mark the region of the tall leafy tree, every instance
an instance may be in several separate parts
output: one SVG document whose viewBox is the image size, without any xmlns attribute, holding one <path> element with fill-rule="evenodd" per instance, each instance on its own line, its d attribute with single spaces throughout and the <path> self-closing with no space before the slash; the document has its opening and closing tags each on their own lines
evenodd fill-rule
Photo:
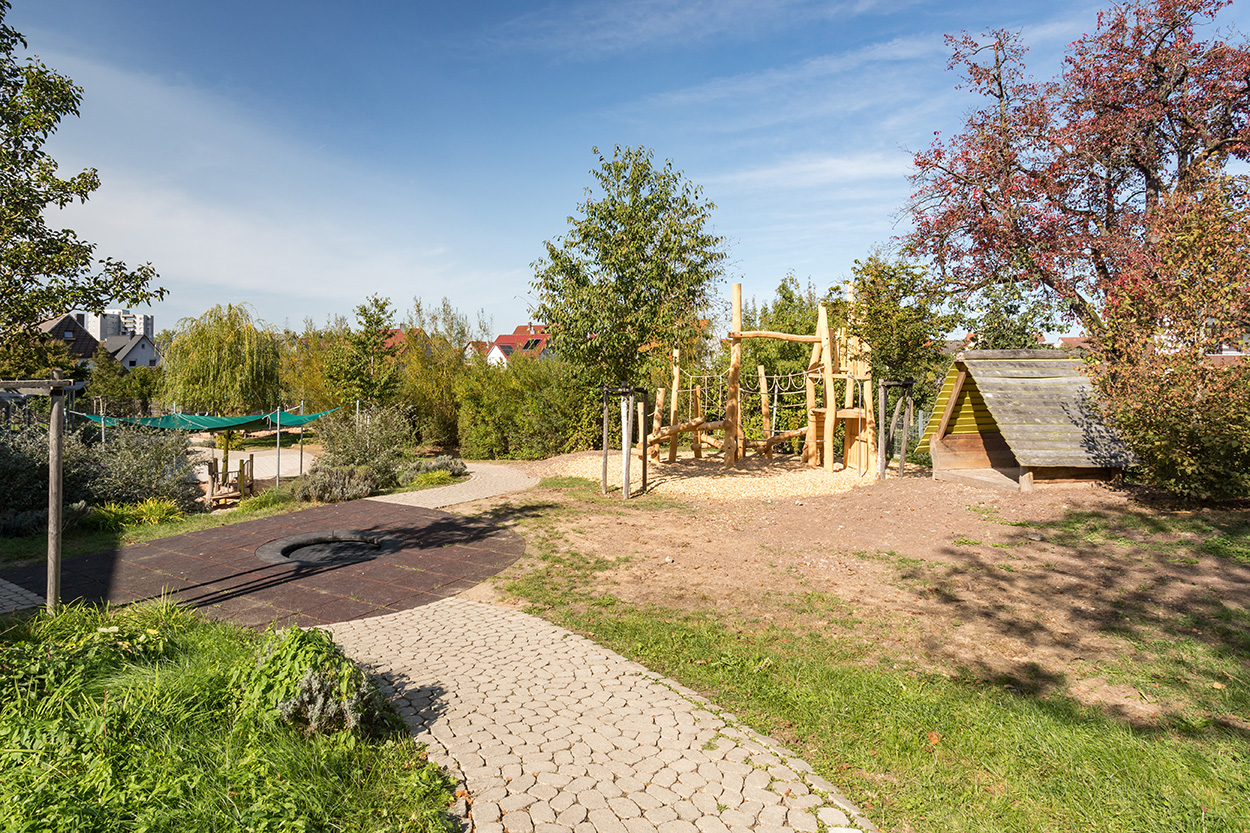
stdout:
<svg viewBox="0 0 1250 833">
<path fill-rule="evenodd" d="M 398 391 L 400 380 L 400 369 L 397 360 L 403 345 L 397 340 L 393 308 L 390 299 L 372 295 L 355 308 L 356 328 L 333 346 L 328 357 L 326 370 L 328 383 L 343 403 L 358 401 L 372 406 L 391 403 Z"/>
<path fill-rule="evenodd" d="M 616 147 L 610 158 L 594 149 L 600 165 L 591 171 L 598 189 L 577 206 L 580 217 L 568 217 L 569 229 L 564 237 L 545 243 L 546 256 L 534 263 L 535 277 L 532 285 L 538 299 L 533 315 L 550 326 L 554 351 L 584 370 L 593 384 L 637 383 L 644 378 L 648 362 L 665 363 L 674 344 L 695 342 L 701 333 L 700 318 L 711 306 L 726 256 L 724 239 L 710 231 L 711 214 L 715 206 L 668 161 L 659 167 L 653 163 L 653 152 L 645 147 Z"/>
<path fill-rule="evenodd" d="M 130 270 L 123 262 L 95 256 L 95 245 L 79 238 L 73 230 L 52 228 L 47 224 L 48 210 L 87 200 L 100 184 L 96 170 L 88 168 L 66 179 L 57 176 L 57 164 L 45 151 L 45 144 L 66 116 L 77 116 L 83 91 L 70 80 L 33 57 L 18 57 L 27 44 L 23 36 L 3 21 L 10 8 L 9 0 L 0 0 L 0 343 L 29 335 L 37 323 L 78 308 L 100 313 L 108 303 L 119 302 L 136 305 L 164 297 L 165 290 L 149 286 L 157 275 L 149 263 Z"/>
<path fill-rule="evenodd" d="M 202 411 L 218 415 L 228 415 L 267 412 L 277 406 L 281 395 L 279 342 L 277 336 L 262 322 L 255 318 L 247 305 L 214 306 L 198 318 L 187 318 L 180 321 L 164 354 L 161 399 L 186 411 Z M 233 434 L 227 431 L 226 442 L 227 455 Z"/>
<path fill-rule="evenodd" d="M 855 260 L 851 282 L 852 298 L 842 307 L 848 333 L 861 339 L 869 347 L 866 356 L 874 381 L 915 379 L 914 391 L 917 407 L 928 409 L 932 405 L 950 361 L 942 352 L 944 335 L 960 323 L 960 315 L 946 307 L 946 295 L 934 286 L 923 269 L 904 260 L 892 259 L 882 252 L 876 252 L 863 261 Z"/>
<path fill-rule="evenodd" d="M 110 353 L 102 342 L 98 345 L 91 361 L 91 376 L 85 391 L 86 397 L 94 402 L 99 402 L 106 414 L 113 416 L 129 416 L 132 409 L 132 398 L 128 389 L 125 370 L 121 363 Z"/>
<path fill-rule="evenodd" d="M 914 253 L 932 260 L 941 279 L 965 294 L 996 284 L 1021 283 L 1053 293 L 1092 336 L 1102 327 L 1101 302 L 1123 281 L 1130 263 L 1155 242 L 1148 233 L 1149 216 L 1169 193 L 1192 184 L 1200 172 L 1216 173 L 1231 158 L 1250 159 L 1250 50 L 1244 40 L 1200 39 L 1197 28 L 1210 23 L 1229 0 L 1132 0 L 1100 13 L 1096 30 L 1071 45 L 1061 77 L 1040 83 L 1024 74 L 1024 48 L 1016 34 L 1000 30 L 981 37 L 947 38 L 954 50 L 950 66 L 963 68 L 969 89 L 987 99 L 987 106 L 972 112 L 962 132 L 916 154 L 911 213 L 914 229 L 907 239 Z"/>
</svg>

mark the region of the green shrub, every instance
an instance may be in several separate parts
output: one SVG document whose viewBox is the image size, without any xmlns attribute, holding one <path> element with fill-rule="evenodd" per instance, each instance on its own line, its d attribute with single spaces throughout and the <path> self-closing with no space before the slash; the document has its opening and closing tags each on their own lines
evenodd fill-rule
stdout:
<svg viewBox="0 0 1250 833">
<path fill-rule="evenodd" d="M 241 693 L 242 715 L 281 720 L 299 727 L 308 734 L 347 731 L 370 735 L 400 730 L 402 724 L 386 704 L 376 687 L 353 661 L 346 657 L 324 630 L 292 627 L 270 635 L 254 667 L 242 669 L 236 677 L 236 687 Z"/>
<path fill-rule="evenodd" d="M 347 501 L 367 497 L 382 488 L 380 480 L 370 466 L 350 466 L 336 467 L 319 463 L 313 466 L 294 488 L 294 495 L 298 500 L 330 503 Z M 389 480 L 394 483 L 393 473 Z"/>
<path fill-rule="evenodd" d="M 23 537 L 46 532 L 48 523 L 48 512 L 47 508 L 20 511 L 8 510 L 0 510 L 0 537 Z M 68 528 L 90 513 L 89 506 L 83 501 L 75 503 L 68 503 L 63 506 L 62 519 L 62 528 Z"/>
<path fill-rule="evenodd" d="M 556 359 L 534 359 L 516 355 L 505 367 L 477 363 L 460 377 L 458 389 L 461 400 L 459 419 L 460 452 L 469 459 L 540 459 L 593 446 L 597 434 L 598 394 L 581 379 L 575 368 Z"/>
<path fill-rule="evenodd" d="M 358 418 L 354 413 L 341 410 L 318 421 L 319 434 L 326 451 L 319 462 L 334 468 L 368 466 L 382 489 L 396 484 L 396 474 L 402 460 L 404 450 L 411 442 L 411 427 L 400 411 L 393 408 L 379 408 L 362 411 Z"/>
<path fill-rule="evenodd" d="M 87 500 L 94 505 L 110 501 L 121 503 L 139 503 L 150 498 L 170 501 L 182 512 L 196 511 L 202 492 L 188 454 L 189 448 L 187 433 L 179 431 L 154 431 L 135 426 L 108 429 L 105 442 L 93 446 L 92 453 L 96 466 L 89 483 Z"/>
<path fill-rule="evenodd" d="M 89 515 L 90 523 L 100 529 L 108 531 L 119 531 L 127 527 L 161 524 L 182 519 L 185 515 L 173 500 L 158 498 L 149 498 L 138 503 L 124 504 L 109 502 L 94 508 Z"/>
<path fill-rule="evenodd" d="M 449 830 L 445 810 L 452 798 L 447 777 L 427 760 L 422 747 L 404 733 L 390 731 L 401 726 L 372 688 L 362 689 L 363 676 L 324 635 L 278 635 L 258 657 L 258 637 L 248 631 L 221 623 L 209 623 L 174 605 L 159 604 L 107 610 L 70 605 L 54 616 L 42 614 L 23 620 L 0 620 L 0 826 L 0 833 L 41 830 L 194 831 L 300 833 L 316 830 L 353 830 L 362 833 L 429 832 Z M 311 704 L 323 703 L 316 730 L 310 732 L 298 704 L 301 697 Z M 326 685 L 300 689 L 311 668 Z M 277 699 L 252 698 L 259 708 L 244 703 L 261 689 Z M 350 696 L 335 706 L 342 682 Z M 294 726 L 283 716 L 281 705 L 286 701 Z M 345 731 L 349 714 L 357 729 Z"/>
<path fill-rule="evenodd" d="M 411 483 L 419 475 L 432 472 L 444 471 L 453 477 L 463 476 L 467 471 L 467 467 L 463 460 L 449 455 L 441 455 L 432 459 L 419 459 L 405 465 L 400 471 L 398 478 L 399 483 L 404 484 Z"/>
<path fill-rule="evenodd" d="M 137 503 L 148 498 L 170 499 L 184 512 L 194 511 L 201 493 L 188 452 L 187 435 L 181 432 L 158 432 L 136 426 L 121 426 L 106 429 L 106 442 L 100 443 L 97 427 L 67 431 L 64 438 L 62 485 L 66 503 L 86 502 L 92 505 L 107 503 Z M 12 512 L 46 509 L 48 485 L 48 439 L 46 427 L 30 426 L 0 435 L 0 507 Z"/>
</svg>

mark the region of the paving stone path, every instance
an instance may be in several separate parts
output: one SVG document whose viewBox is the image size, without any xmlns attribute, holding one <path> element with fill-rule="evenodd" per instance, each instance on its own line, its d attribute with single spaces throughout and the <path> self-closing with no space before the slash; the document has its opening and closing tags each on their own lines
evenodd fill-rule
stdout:
<svg viewBox="0 0 1250 833">
<path fill-rule="evenodd" d="M 798 831 L 876 831 L 862 813 L 796 755 L 748 728 L 700 696 L 588 640 L 538 618 L 517 611 L 450 597 L 414 610 L 326 626 L 349 654 L 379 670 L 389 694 L 419 739 L 429 745 L 432 757 L 463 782 L 469 800 L 459 811 L 476 833 L 695 833 Z"/>
<path fill-rule="evenodd" d="M 522 491 L 538 484 L 539 479 L 509 466 L 480 463 L 466 463 L 470 479 L 448 486 L 424 490 L 369 498 L 374 501 L 433 509 L 443 508 L 508 493 Z"/>
</svg>

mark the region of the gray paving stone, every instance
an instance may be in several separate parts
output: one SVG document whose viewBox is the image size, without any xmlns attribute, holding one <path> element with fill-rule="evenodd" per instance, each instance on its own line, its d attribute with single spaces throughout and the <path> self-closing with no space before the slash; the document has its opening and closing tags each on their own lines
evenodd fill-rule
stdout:
<svg viewBox="0 0 1250 833">
<path fill-rule="evenodd" d="M 581 637 L 518 611 L 450 598 L 392 615 L 337 624 L 328 628 L 351 656 L 378 669 L 404 709 L 414 736 L 429 746 L 431 758 L 444 766 L 469 790 L 477 833 L 552 833 L 556 830 L 637 833 L 655 828 L 709 833 L 772 826 L 783 812 L 786 827 L 814 831 L 818 817 L 807 810 L 824 810 L 831 821 L 873 832 L 875 828 L 827 781 L 782 746 L 747 729 L 697 695 Z"/>
</svg>

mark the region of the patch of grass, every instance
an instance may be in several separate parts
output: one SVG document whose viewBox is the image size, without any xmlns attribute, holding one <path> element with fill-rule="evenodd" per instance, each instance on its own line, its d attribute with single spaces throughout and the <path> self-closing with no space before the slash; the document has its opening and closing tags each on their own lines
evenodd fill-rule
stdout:
<svg viewBox="0 0 1250 833">
<path fill-rule="evenodd" d="M 286 723 L 280 708 L 260 697 L 251 707 L 236 681 L 266 678 L 305 680 L 333 652 L 272 652 L 259 664 L 257 635 L 222 623 L 207 623 L 169 604 L 110 610 L 70 606 L 58 615 L 0 621 L 0 794 L 0 830 L 157 830 L 274 831 L 280 833 L 315 830 L 392 831 L 400 829 L 429 833 L 449 830 L 444 811 L 452 798 L 447 779 L 405 732 L 392 730 L 369 734 L 340 727 L 333 733 Z"/>
<path fill-rule="evenodd" d="M 1131 546 L 1159 553 L 1173 563 L 1192 564 L 1196 557 L 1207 555 L 1250 566 L 1250 521 L 1245 512 L 1219 511 L 1164 513 L 1135 509 L 1127 509 L 1119 512 L 1101 511 L 1070 511 L 1057 521 L 1030 523 L 1033 528 L 1049 531 L 1047 538 L 1057 544 L 1075 547 L 1113 543 L 1123 547 Z"/>
<path fill-rule="evenodd" d="M 669 497 L 658 495 L 650 491 L 640 494 L 635 493 L 628 501 L 622 500 L 620 487 L 611 487 L 607 495 L 602 495 L 600 481 L 570 476 L 543 477 L 538 487 L 562 491 L 568 497 L 588 504 L 585 508 L 626 505 L 631 509 L 657 510 L 670 509 L 689 509 L 689 505 Z M 637 489 L 641 484 L 641 476 L 639 472 L 637 481 L 632 484 L 632 489 Z"/>
<path fill-rule="evenodd" d="M 984 542 L 960 536 L 952 541 L 953 546 L 980 546 Z"/>
<path fill-rule="evenodd" d="M 592 638 L 693 689 L 794 749 L 886 829 L 955 831 L 1242 831 L 1250 827 L 1250 731 L 1215 718 L 1186 720 L 1152 729 L 1141 729 L 1109 712 L 1082 705 L 1060 693 L 1039 695 L 969 678 L 952 679 L 886 656 L 874 641 L 845 637 L 845 631 L 799 630 L 712 612 L 689 613 L 658 606 L 639 606 L 595 590 L 612 561 L 562 550 L 560 541 L 548 527 L 540 537 L 537 567 L 505 588 L 530 603 L 532 611 Z M 1205 682 L 1212 699 L 1199 704 L 1221 714 L 1245 714 L 1250 682 L 1230 670 L 1218 689 Z M 795 596 L 790 605 L 806 617 L 846 615 L 845 603 L 829 594 Z M 919 562 L 893 552 L 856 554 L 914 572 Z M 1243 627 L 1242 610 L 1226 609 L 1227 628 Z M 1195 674 L 1195 680 L 1220 669 L 1212 667 Z"/>
</svg>

